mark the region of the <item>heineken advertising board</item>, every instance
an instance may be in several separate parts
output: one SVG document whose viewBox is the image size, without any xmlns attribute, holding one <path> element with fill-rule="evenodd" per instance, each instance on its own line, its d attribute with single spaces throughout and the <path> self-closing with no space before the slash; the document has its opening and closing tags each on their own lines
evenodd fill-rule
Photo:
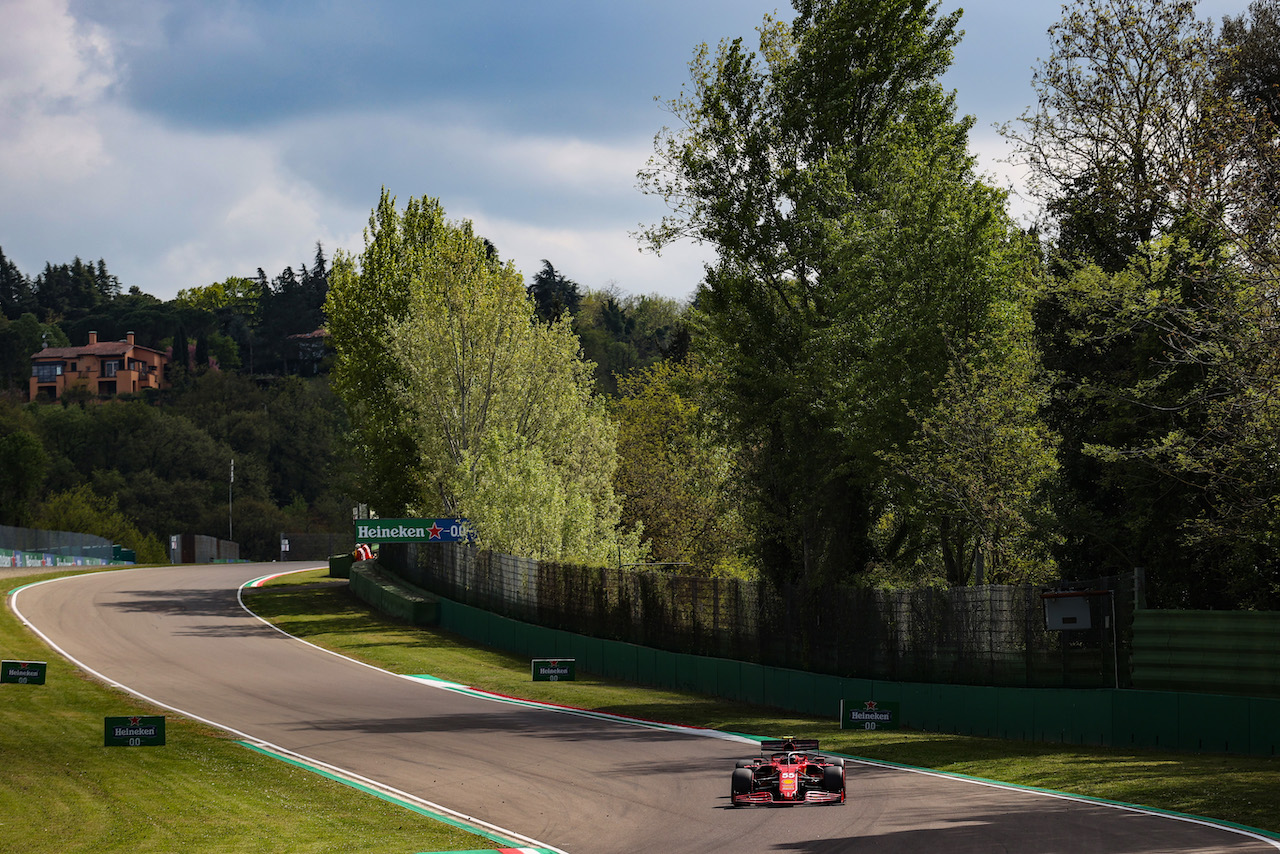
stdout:
<svg viewBox="0 0 1280 854">
<path fill-rule="evenodd" d="M 896 702 L 880 702 L 873 700 L 858 701 L 852 700 L 841 700 L 840 729 L 881 730 L 898 729 L 900 715 L 900 704 Z"/>
<path fill-rule="evenodd" d="M 357 543 L 459 542 L 468 542 L 474 539 L 474 530 L 469 520 L 460 518 L 422 519 L 368 519 L 355 521 L 355 539 Z"/>
<path fill-rule="evenodd" d="M 47 662 L 22 662 L 5 660 L 0 665 L 0 683 L 27 684 L 46 684 Z"/>
<path fill-rule="evenodd" d="M 104 722 L 104 746 L 163 746 L 165 742 L 165 716 L 125 716 L 123 717 L 105 717 Z"/>
<path fill-rule="evenodd" d="M 532 681 L 574 681 L 576 659 L 535 659 L 531 661 L 532 669 Z"/>
</svg>

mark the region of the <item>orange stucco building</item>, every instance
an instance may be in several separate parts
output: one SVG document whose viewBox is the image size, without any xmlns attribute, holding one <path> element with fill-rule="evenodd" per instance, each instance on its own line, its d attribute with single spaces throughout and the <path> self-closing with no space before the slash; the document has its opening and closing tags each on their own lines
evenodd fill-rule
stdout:
<svg viewBox="0 0 1280 854">
<path fill-rule="evenodd" d="M 136 344 L 134 332 L 129 332 L 125 341 L 98 342 L 96 332 L 89 332 L 87 346 L 47 347 L 32 355 L 32 372 L 29 382 L 29 399 L 58 399 L 70 388 L 85 388 L 92 394 L 100 396 L 140 392 L 145 389 L 168 388 L 166 373 L 168 357 L 162 352 Z"/>
</svg>

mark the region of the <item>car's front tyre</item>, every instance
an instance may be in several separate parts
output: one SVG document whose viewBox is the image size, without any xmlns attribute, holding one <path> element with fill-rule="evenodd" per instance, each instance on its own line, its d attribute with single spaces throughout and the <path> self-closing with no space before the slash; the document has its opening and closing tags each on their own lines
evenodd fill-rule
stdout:
<svg viewBox="0 0 1280 854">
<path fill-rule="evenodd" d="M 754 783 L 754 775 L 750 768 L 735 768 L 732 778 L 731 785 L 731 797 L 738 795 L 749 794 L 753 791 Z"/>
</svg>

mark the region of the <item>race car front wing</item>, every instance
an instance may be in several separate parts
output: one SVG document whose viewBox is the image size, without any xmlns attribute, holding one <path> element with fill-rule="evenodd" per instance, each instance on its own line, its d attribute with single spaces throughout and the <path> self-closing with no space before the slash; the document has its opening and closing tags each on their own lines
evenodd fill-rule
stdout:
<svg viewBox="0 0 1280 854">
<path fill-rule="evenodd" d="M 788 800 L 776 798 L 770 791 L 759 791 L 732 795 L 733 804 L 787 804 L 810 803 L 830 803 L 843 801 L 844 795 L 840 792 L 830 792 L 815 790 L 807 790 L 803 799 Z"/>
</svg>

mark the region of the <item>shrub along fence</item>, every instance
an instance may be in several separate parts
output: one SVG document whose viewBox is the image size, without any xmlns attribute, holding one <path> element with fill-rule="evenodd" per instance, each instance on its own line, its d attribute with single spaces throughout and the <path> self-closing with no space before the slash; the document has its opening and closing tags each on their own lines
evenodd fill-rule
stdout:
<svg viewBox="0 0 1280 854">
<path fill-rule="evenodd" d="M 1097 579 L 1087 586 L 1110 594 L 1087 597 L 1091 628 L 1067 632 L 1046 630 L 1039 586 L 1007 586 L 891 591 L 844 586 L 817 589 L 619 569 L 572 566 L 483 552 L 464 544 L 384 544 L 378 561 L 413 585 L 455 601 L 527 623 L 662 650 L 838 676 L 897 681 L 1021 687 L 1127 687 L 1129 682 L 1127 663 L 1134 601 L 1132 576 Z"/>
</svg>

